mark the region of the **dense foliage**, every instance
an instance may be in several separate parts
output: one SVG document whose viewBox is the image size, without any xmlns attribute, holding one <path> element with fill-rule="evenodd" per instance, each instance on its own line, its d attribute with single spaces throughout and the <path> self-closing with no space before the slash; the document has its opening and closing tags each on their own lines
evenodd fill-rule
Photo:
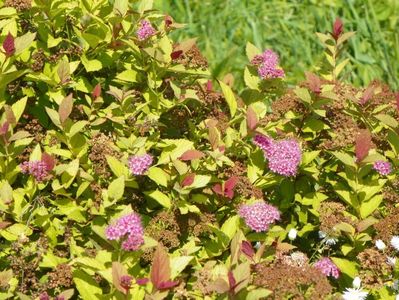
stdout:
<svg viewBox="0 0 399 300">
<path fill-rule="evenodd" d="M 169 17 L 152 10 L 151 1 L 105 0 L 46 1 L 6 0 L 0 11 L 1 37 L 0 108 L 0 175 L 0 299 L 266 299 L 395 299 L 398 289 L 399 213 L 398 209 L 399 99 L 386 85 L 375 81 L 367 87 L 358 89 L 339 80 L 349 60 L 340 58 L 346 43 L 355 33 L 346 31 L 338 18 L 328 34 L 316 34 L 325 50 L 318 75 L 306 72 L 306 81 L 288 89 L 278 55 L 272 50 L 260 50 L 249 42 L 246 46 L 248 62 L 243 75 L 246 87 L 239 95 L 234 93 L 232 76 L 216 82 L 210 80 L 206 61 L 192 39 L 175 44 L 167 35 L 182 26 Z"/>
<path fill-rule="evenodd" d="M 385 81 L 393 88 L 398 89 L 399 57 L 399 40 L 397 34 L 399 27 L 399 2 L 395 0 L 366 1 L 362 0 L 269 0 L 265 1 L 251 0 L 191 0 L 187 1 L 175 0 L 154 0 L 155 6 L 162 11 L 167 12 L 179 22 L 188 24 L 185 28 L 174 32 L 173 37 L 177 39 L 198 37 L 198 46 L 208 59 L 212 75 L 218 79 L 231 72 L 235 76 L 236 82 L 235 87 L 240 89 L 244 86 L 241 75 L 242 67 L 247 59 L 243 50 L 243 41 L 248 41 L 260 48 L 271 47 L 281 55 L 283 65 L 287 73 L 287 82 L 294 85 L 300 80 L 305 80 L 303 70 L 313 71 L 316 67 L 315 62 L 321 52 L 320 44 L 314 38 L 313 31 L 324 32 L 330 31 L 331 21 L 338 15 L 345 21 L 345 27 L 357 32 L 356 37 L 350 40 L 345 56 L 351 60 L 351 65 L 343 75 L 357 86 L 367 85 L 375 78 Z"/>
</svg>

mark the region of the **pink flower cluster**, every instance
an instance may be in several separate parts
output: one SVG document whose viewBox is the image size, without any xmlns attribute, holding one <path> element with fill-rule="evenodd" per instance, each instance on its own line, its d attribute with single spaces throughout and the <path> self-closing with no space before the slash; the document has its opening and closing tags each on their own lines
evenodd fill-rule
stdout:
<svg viewBox="0 0 399 300">
<path fill-rule="evenodd" d="M 35 177 L 36 181 L 40 182 L 44 180 L 48 175 L 51 170 L 51 169 L 46 162 L 39 160 L 35 161 L 26 161 L 21 164 L 20 163 L 21 172 L 24 174 L 29 174 Z"/>
<path fill-rule="evenodd" d="M 277 208 L 264 202 L 257 202 L 253 204 L 242 205 L 239 210 L 239 215 L 244 219 L 247 226 L 253 230 L 257 232 L 267 231 L 270 225 L 276 221 L 280 219 L 280 213 Z"/>
<path fill-rule="evenodd" d="M 289 139 L 278 141 L 276 141 L 268 137 L 260 135 L 258 135 L 253 139 L 253 143 L 263 150 L 265 157 L 268 161 L 269 168 L 275 173 L 285 176 L 295 176 L 297 172 L 297 169 L 301 161 L 302 154 L 298 142 L 293 139 Z"/>
<path fill-rule="evenodd" d="M 376 170 L 379 174 L 384 176 L 389 175 L 392 171 L 392 167 L 390 163 L 390 162 L 379 160 L 380 161 L 376 161 L 373 165 L 374 170 Z"/>
<path fill-rule="evenodd" d="M 258 66 L 258 72 L 259 76 L 263 79 L 278 78 L 283 78 L 285 75 L 284 70 L 281 69 L 277 67 L 279 62 L 279 58 L 277 54 L 273 51 L 269 49 L 267 49 L 261 54 L 254 57 L 251 62 L 254 65 Z"/>
<path fill-rule="evenodd" d="M 340 272 L 336 265 L 332 262 L 330 258 L 326 257 L 323 257 L 314 264 L 314 267 L 319 270 L 325 275 L 327 276 L 331 276 L 337 279 L 339 277 L 340 273 Z"/>
<path fill-rule="evenodd" d="M 140 175 L 144 174 L 144 172 L 148 170 L 148 169 L 151 165 L 153 161 L 153 157 L 152 156 L 148 154 L 143 154 L 145 155 L 138 155 L 129 157 L 128 162 L 129 168 L 133 175 Z"/>
<path fill-rule="evenodd" d="M 155 30 L 149 21 L 145 20 L 143 20 L 140 22 L 140 26 L 136 33 L 139 40 L 142 41 L 146 40 L 147 39 L 156 34 L 156 32 Z"/>
<path fill-rule="evenodd" d="M 127 238 L 123 241 L 122 246 L 123 250 L 132 251 L 137 250 L 144 242 L 143 236 L 144 230 L 142 225 L 140 216 L 136 213 L 132 212 L 130 214 L 123 216 L 118 219 L 112 224 L 107 227 L 105 233 L 107 239 L 112 240 L 117 240 L 126 236 L 127 234 Z"/>
</svg>

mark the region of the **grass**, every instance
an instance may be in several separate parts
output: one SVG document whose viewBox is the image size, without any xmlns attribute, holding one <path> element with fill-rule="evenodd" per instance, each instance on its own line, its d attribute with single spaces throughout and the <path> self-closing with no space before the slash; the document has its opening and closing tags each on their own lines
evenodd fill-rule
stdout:
<svg viewBox="0 0 399 300">
<path fill-rule="evenodd" d="M 389 83 L 392 88 L 399 89 L 399 1 L 394 0 L 268 0 L 155 0 L 155 6 L 162 11 L 169 13 L 178 22 L 188 24 L 174 35 L 179 40 L 198 36 L 199 46 L 210 63 L 213 76 L 221 79 L 226 73 L 232 73 L 238 85 L 242 87 L 242 68 L 247 62 L 245 54 L 245 45 L 248 40 L 261 49 L 270 48 L 278 52 L 281 58 L 281 63 L 287 74 L 288 81 L 294 82 L 304 77 L 304 71 L 314 69 L 322 54 L 322 49 L 314 33 L 329 31 L 336 16 L 340 16 L 344 22 L 346 31 L 353 30 L 357 31 L 357 35 L 351 40 L 347 54 L 351 60 L 351 66 L 347 68 L 345 76 L 356 85 L 368 84 L 372 79 L 379 79 Z"/>
</svg>

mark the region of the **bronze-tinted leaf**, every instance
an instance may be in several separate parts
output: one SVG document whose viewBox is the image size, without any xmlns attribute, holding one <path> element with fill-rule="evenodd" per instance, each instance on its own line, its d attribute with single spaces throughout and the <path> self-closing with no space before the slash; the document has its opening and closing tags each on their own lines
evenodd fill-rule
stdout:
<svg viewBox="0 0 399 300">
<path fill-rule="evenodd" d="M 170 56 L 171 56 L 172 61 L 173 60 L 177 59 L 183 54 L 183 50 L 176 50 L 178 51 L 173 51 Z"/>
<path fill-rule="evenodd" d="M 54 157 L 47 153 L 43 153 L 42 156 L 41 160 L 45 163 L 46 167 L 47 170 L 50 171 L 54 169 L 55 165 L 55 161 Z"/>
<path fill-rule="evenodd" d="M 101 86 L 99 82 L 94 88 L 92 92 L 92 98 L 95 99 L 96 99 L 101 96 Z"/>
<path fill-rule="evenodd" d="M 371 84 L 367 87 L 360 100 L 359 99 L 359 103 L 360 105 L 364 105 L 372 98 L 373 94 L 374 96 L 375 86 Z"/>
<path fill-rule="evenodd" d="M 321 81 L 319 77 L 314 74 L 310 72 L 305 72 L 307 82 L 311 91 L 316 94 L 320 94 L 321 92 Z"/>
<path fill-rule="evenodd" d="M 57 73 L 60 79 L 60 83 L 63 84 L 67 83 L 70 79 L 70 69 L 68 61 L 64 60 L 62 60 L 59 64 L 58 66 Z"/>
<path fill-rule="evenodd" d="M 170 263 L 169 259 L 168 254 L 163 247 L 159 243 L 158 246 L 154 254 L 150 277 L 152 282 L 156 289 L 158 289 L 162 288 L 162 283 L 164 282 L 168 282 L 170 278 L 171 274 Z"/>
<path fill-rule="evenodd" d="M 250 107 L 248 107 L 247 112 L 247 116 L 246 114 L 247 120 L 247 125 L 248 129 L 253 130 L 255 130 L 257 126 L 257 122 L 258 122 L 256 114 L 254 110 Z"/>
<path fill-rule="evenodd" d="M 0 128 L 0 134 L 1 136 L 5 135 L 8 131 L 9 127 L 9 123 L 6 121 Z"/>
<path fill-rule="evenodd" d="M 177 45 L 177 48 L 176 46 L 175 51 L 182 50 L 184 54 L 185 53 L 191 49 L 196 43 L 197 38 L 194 38 L 184 41 Z"/>
<path fill-rule="evenodd" d="M 209 127 L 209 133 L 208 138 L 210 143 L 212 147 L 212 149 L 216 150 L 218 148 L 219 144 L 219 133 L 217 129 L 218 128 L 211 126 L 213 127 Z"/>
<path fill-rule="evenodd" d="M 356 136 L 355 143 L 355 150 L 357 161 L 358 162 L 360 162 L 368 155 L 369 151 L 372 147 L 372 141 L 370 132 L 366 129 L 360 131 L 360 133 Z"/>
<path fill-rule="evenodd" d="M 198 150 L 192 149 L 194 150 L 188 150 L 181 155 L 180 160 L 184 161 L 188 161 L 196 159 L 199 159 L 205 156 L 206 155 L 202 152 Z"/>
<path fill-rule="evenodd" d="M 255 252 L 250 242 L 246 241 L 242 241 L 240 248 L 242 252 L 243 253 L 247 256 L 252 259 L 254 257 L 255 253 Z"/>
<path fill-rule="evenodd" d="M 8 34 L 3 42 L 3 48 L 5 51 L 6 56 L 8 57 L 14 54 L 15 50 L 15 47 L 14 38 L 11 33 L 8 33 Z"/>
<path fill-rule="evenodd" d="M 335 21 L 333 26 L 333 30 L 332 35 L 335 40 L 338 40 L 339 36 L 343 33 L 343 23 L 341 19 L 337 17 Z"/>
<path fill-rule="evenodd" d="M 193 173 L 189 173 L 189 175 L 188 173 L 182 181 L 181 184 L 182 187 L 190 186 L 193 183 L 195 178 L 195 174 Z"/>
<path fill-rule="evenodd" d="M 112 262 L 112 275 L 113 283 L 116 289 L 123 293 L 123 294 L 127 294 L 127 290 L 121 285 L 121 278 L 122 276 L 127 274 L 127 272 L 123 265 L 119 262 Z"/>
<path fill-rule="evenodd" d="M 12 109 L 9 105 L 4 105 L 4 107 L 6 115 L 6 119 L 9 124 L 15 124 L 17 123 L 16 118 Z"/>
<path fill-rule="evenodd" d="M 73 108 L 73 97 L 71 92 L 68 96 L 63 99 L 59 107 L 58 113 L 59 115 L 60 120 L 62 124 L 64 123 L 71 113 Z"/>
<path fill-rule="evenodd" d="M 209 285 L 209 289 L 213 291 L 215 291 L 220 294 L 222 294 L 228 292 L 230 289 L 229 285 L 224 279 L 220 278 L 218 278 L 218 279 Z"/>
</svg>

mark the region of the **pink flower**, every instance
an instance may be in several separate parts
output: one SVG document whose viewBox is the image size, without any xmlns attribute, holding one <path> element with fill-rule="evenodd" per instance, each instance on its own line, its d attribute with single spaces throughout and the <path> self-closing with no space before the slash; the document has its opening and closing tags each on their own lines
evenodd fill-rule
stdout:
<svg viewBox="0 0 399 300">
<path fill-rule="evenodd" d="M 285 176 L 295 176 L 302 157 L 301 150 L 298 142 L 293 139 L 282 140 L 280 141 L 275 141 L 271 138 L 262 135 L 258 135 L 254 137 L 253 143 L 263 150 L 265 157 L 268 161 L 269 168 L 275 173 Z"/>
<path fill-rule="evenodd" d="M 267 151 L 271 148 L 273 141 L 273 139 L 263 135 L 259 135 L 258 133 L 253 139 L 253 143 L 257 146 L 264 151 L 269 152 Z"/>
<path fill-rule="evenodd" d="M 132 251 L 137 250 L 144 242 L 143 236 L 144 230 L 142 225 L 140 216 L 137 213 L 133 212 L 129 214 L 121 217 L 111 224 L 106 228 L 105 233 L 107 239 L 112 240 L 118 240 L 127 236 L 127 238 L 123 241 L 122 246 L 123 250 Z"/>
<path fill-rule="evenodd" d="M 136 33 L 139 40 L 142 41 L 146 40 L 147 39 L 156 34 L 156 32 L 154 28 L 152 26 L 150 22 L 146 20 L 142 20 L 140 23 L 140 26 Z"/>
<path fill-rule="evenodd" d="M 380 161 L 376 161 L 373 165 L 374 170 L 376 170 L 379 174 L 384 176 L 389 175 L 392 171 L 392 167 L 390 163 L 390 162 L 379 160 Z"/>
<path fill-rule="evenodd" d="M 143 154 L 145 155 L 140 155 L 132 156 L 129 158 L 128 163 L 130 170 L 134 175 L 142 175 L 151 165 L 153 161 L 153 160 L 152 156 L 148 154 Z"/>
<path fill-rule="evenodd" d="M 277 208 L 268 204 L 264 202 L 257 202 L 253 204 L 242 205 L 239 210 L 239 214 L 245 221 L 246 225 L 256 232 L 260 232 L 268 230 L 270 224 L 272 224 L 276 221 L 280 219 L 280 213 Z"/>
<path fill-rule="evenodd" d="M 279 141 L 274 141 L 268 151 L 265 151 L 265 155 L 268 160 L 268 164 L 270 169 L 275 173 L 285 176 L 295 176 L 297 172 L 297 169 L 301 161 L 301 150 L 298 142 L 292 139 L 285 140 Z"/>
<path fill-rule="evenodd" d="M 314 267 L 319 270 L 325 275 L 327 276 L 331 276 L 337 279 L 339 277 L 340 273 L 339 269 L 337 267 L 329 258 L 325 257 L 323 257 L 314 264 Z"/>
<path fill-rule="evenodd" d="M 132 282 L 133 278 L 131 276 L 127 275 L 124 275 L 120 277 L 120 284 L 125 290 L 129 290 L 131 288 L 132 284 Z"/>
<path fill-rule="evenodd" d="M 49 169 L 47 164 L 43 161 L 39 160 L 35 161 L 26 161 L 21 164 L 20 163 L 21 172 L 24 174 L 29 174 L 35 177 L 36 181 L 40 182 L 44 180 L 48 175 L 51 170 Z"/>
<path fill-rule="evenodd" d="M 258 72 L 259 76 L 263 79 L 278 78 L 283 78 L 285 75 L 284 70 L 277 68 L 279 62 L 279 58 L 277 54 L 273 51 L 270 49 L 266 49 L 261 55 L 257 55 L 252 59 L 251 63 L 254 65 L 258 66 Z"/>
</svg>

